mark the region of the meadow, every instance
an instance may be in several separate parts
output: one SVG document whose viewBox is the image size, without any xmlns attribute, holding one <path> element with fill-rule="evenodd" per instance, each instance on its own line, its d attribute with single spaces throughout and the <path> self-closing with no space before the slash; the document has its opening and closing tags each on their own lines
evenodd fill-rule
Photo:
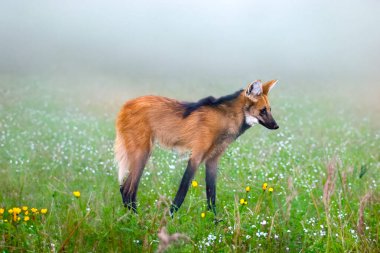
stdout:
<svg viewBox="0 0 380 253">
<path fill-rule="evenodd" d="M 79 82 L 70 85 L 38 78 L 3 78 L 0 84 L 0 252 L 149 252 L 162 251 L 167 247 L 167 252 L 379 252 L 380 214 L 379 190 L 380 178 L 380 139 L 378 109 L 365 98 L 359 101 L 342 92 L 337 96 L 332 94 L 339 89 L 330 87 L 327 93 L 319 93 L 311 88 L 297 90 L 280 82 L 270 97 L 273 114 L 281 129 L 272 132 L 259 125 L 250 129 L 228 148 L 219 165 L 217 188 L 217 218 L 221 221 L 215 224 L 213 212 L 207 211 L 203 164 L 199 169 L 183 205 L 173 219 L 168 215 L 168 207 L 175 195 L 187 162 L 187 156 L 156 147 L 145 169 L 138 192 L 138 215 L 123 207 L 117 180 L 117 170 L 113 160 L 114 120 L 124 100 L 140 95 L 157 94 L 193 101 L 209 95 L 219 96 L 231 93 L 245 86 L 239 82 L 222 85 L 211 84 L 207 87 L 195 84 L 164 86 L 159 84 L 121 85 L 101 83 L 92 86 Z M 177 233 L 173 238 L 167 235 Z"/>
</svg>

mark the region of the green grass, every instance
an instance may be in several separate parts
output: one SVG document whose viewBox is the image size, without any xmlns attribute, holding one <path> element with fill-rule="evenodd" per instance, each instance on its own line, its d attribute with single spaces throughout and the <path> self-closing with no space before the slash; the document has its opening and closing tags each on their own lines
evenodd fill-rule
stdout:
<svg viewBox="0 0 380 253">
<path fill-rule="evenodd" d="M 200 167 L 195 179 L 199 185 L 190 189 L 183 205 L 172 220 L 167 214 L 167 208 L 175 194 L 186 165 L 186 156 L 156 148 L 144 172 L 138 194 L 138 216 L 123 208 L 113 158 L 114 118 L 120 105 L 86 104 L 84 92 L 70 97 L 65 89 L 48 88 L 33 82 L 25 81 L 15 87 L 8 83 L 1 86 L 0 129 L 0 207 L 6 210 L 0 217 L 0 248 L 2 252 L 54 252 L 62 250 L 68 252 L 154 252 L 159 246 L 158 231 L 165 226 L 170 234 L 179 232 L 187 236 L 188 240 L 179 242 L 169 247 L 170 252 L 378 252 L 380 224 L 379 182 L 380 138 L 376 118 L 355 118 L 349 104 L 337 106 L 332 99 L 315 96 L 311 97 L 276 95 L 275 91 L 271 99 L 274 116 L 281 127 L 278 131 L 269 131 L 258 125 L 248 131 L 230 146 L 221 160 L 217 186 L 217 207 L 219 223 L 215 225 L 213 213 L 207 212 L 204 177 L 204 166 Z M 13 222 L 8 209 L 23 206 L 49 209 L 47 214 L 29 215 L 32 219 L 23 223 L 24 213 L 20 214 L 21 221 Z M 332 164 L 334 177 L 330 201 L 326 206 L 323 201 L 323 189 L 327 179 L 327 164 Z M 358 232 L 360 201 L 367 192 L 372 196 L 364 205 L 364 225 L 362 233 Z M 275 189 L 273 193 L 261 190 L 264 182 Z M 239 205 L 240 198 L 248 199 L 248 205 Z M 81 191 L 80 198 L 73 197 L 72 191 Z M 251 186 L 251 192 L 245 193 L 245 186 Z M 206 218 L 201 218 L 201 212 L 206 212 Z"/>
</svg>

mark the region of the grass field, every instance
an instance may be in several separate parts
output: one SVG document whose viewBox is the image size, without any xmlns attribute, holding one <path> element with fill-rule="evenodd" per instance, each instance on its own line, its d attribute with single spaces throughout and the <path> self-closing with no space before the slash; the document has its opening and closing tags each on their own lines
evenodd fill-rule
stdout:
<svg viewBox="0 0 380 253">
<path fill-rule="evenodd" d="M 115 116 L 123 101 L 134 96 L 152 93 L 192 100 L 211 95 L 219 96 L 234 92 L 244 85 L 224 85 L 220 90 L 213 84 L 211 93 L 208 88 L 197 89 L 193 86 L 183 88 L 142 85 L 137 88 L 133 86 L 119 86 L 51 85 L 37 78 L 13 80 L 4 77 L 0 84 L 0 209 L 0 252 L 155 252 L 160 244 L 158 233 L 164 226 L 169 234 L 180 233 L 182 239 L 169 245 L 168 252 L 379 252 L 380 214 L 379 190 L 380 178 L 380 141 L 378 107 L 365 105 L 365 99 L 359 103 L 345 95 L 338 97 L 314 93 L 293 93 L 281 82 L 270 97 L 274 116 L 281 128 L 275 132 L 256 125 L 230 146 L 221 160 L 218 173 L 217 194 L 217 217 L 221 222 L 214 224 L 214 214 L 207 211 L 203 165 L 196 174 L 197 187 L 191 187 L 183 205 L 172 220 L 167 213 L 168 207 L 176 192 L 187 162 L 187 156 L 156 148 L 144 172 L 138 194 L 138 215 L 128 211 L 122 204 L 113 157 L 114 125 Z M 75 191 L 80 191 L 80 197 L 73 196 Z M 240 199 L 246 200 L 248 204 L 240 204 Z M 266 190 L 261 189 L 265 182 L 268 186 Z"/>
</svg>

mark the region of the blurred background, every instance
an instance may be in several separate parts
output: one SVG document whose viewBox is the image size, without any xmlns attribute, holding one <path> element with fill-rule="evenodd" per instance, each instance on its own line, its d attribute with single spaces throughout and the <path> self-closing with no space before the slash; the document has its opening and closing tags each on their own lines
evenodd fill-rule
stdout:
<svg viewBox="0 0 380 253">
<path fill-rule="evenodd" d="M 9 78 L 25 78 L 57 88 L 73 87 L 82 89 L 91 98 L 97 97 L 122 100 L 130 97 L 151 93 L 166 95 L 175 95 L 183 99 L 191 99 L 209 95 L 219 96 L 244 87 L 254 79 L 279 79 L 281 93 L 303 95 L 320 93 L 324 96 L 337 96 L 353 100 L 362 99 L 359 104 L 378 108 L 380 52 L 380 1 L 372 0 L 359 1 L 353 0 L 329 1 L 325 0 L 215 1 L 102 1 L 95 0 L 69 1 L 4 1 L 0 5 L 0 71 L 2 84 L 9 83 Z M 25 85 L 24 80 L 12 84 Z"/>
</svg>

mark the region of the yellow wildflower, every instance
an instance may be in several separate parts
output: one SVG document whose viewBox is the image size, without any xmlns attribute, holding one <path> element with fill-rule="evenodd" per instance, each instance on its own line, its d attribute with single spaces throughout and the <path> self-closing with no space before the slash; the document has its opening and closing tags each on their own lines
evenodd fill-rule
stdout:
<svg viewBox="0 0 380 253">
<path fill-rule="evenodd" d="M 205 218 L 206 215 L 203 211 L 201 214 L 201 218 Z"/>
<path fill-rule="evenodd" d="M 262 189 L 265 191 L 267 188 L 268 184 L 266 183 L 265 183 L 262 185 Z"/>
<path fill-rule="evenodd" d="M 6 223 L 9 221 L 6 219 L 3 221 Z"/>
<path fill-rule="evenodd" d="M 19 217 L 17 217 L 17 221 L 20 221 L 22 219 Z"/>
<path fill-rule="evenodd" d="M 248 203 L 247 199 L 246 201 L 245 199 L 244 205 L 247 205 Z"/>
<path fill-rule="evenodd" d="M 9 209 L 8 212 L 10 214 L 14 213 L 13 212 L 13 209 Z"/>
<path fill-rule="evenodd" d="M 14 206 L 13 211 L 14 213 L 19 214 L 21 213 L 21 208 L 15 207 Z"/>
<path fill-rule="evenodd" d="M 30 219 L 30 217 L 29 216 L 25 216 L 24 219 L 24 221 L 29 221 Z"/>
<path fill-rule="evenodd" d="M 41 214 L 46 214 L 48 210 L 47 208 L 43 208 L 42 210 L 41 208 Z"/>
<path fill-rule="evenodd" d="M 245 204 L 245 199 L 243 198 L 241 199 L 240 200 L 240 204 L 243 205 Z"/>
<path fill-rule="evenodd" d="M 245 189 L 246 192 L 250 192 L 251 189 L 248 185 Z"/>
<path fill-rule="evenodd" d="M 23 206 L 22 209 L 23 211 L 27 211 L 28 209 L 28 207 L 27 206 Z"/>
<path fill-rule="evenodd" d="M 272 193 L 274 189 L 271 187 L 267 190 L 271 193 Z"/>
<path fill-rule="evenodd" d="M 39 210 L 37 208 L 31 208 L 32 213 L 35 213 Z"/>
<path fill-rule="evenodd" d="M 198 184 L 197 181 L 193 180 L 192 183 L 192 187 L 196 188 L 197 186 L 198 188 Z"/>
<path fill-rule="evenodd" d="M 4 208 L 0 208 L 0 214 L 1 216 L 4 212 L 5 211 Z"/>
<path fill-rule="evenodd" d="M 29 211 L 25 211 L 24 214 L 27 215 L 29 214 Z"/>
<path fill-rule="evenodd" d="M 80 193 L 79 191 L 74 191 L 73 194 L 76 198 L 79 198 L 81 194 Z"/>
</svg>

